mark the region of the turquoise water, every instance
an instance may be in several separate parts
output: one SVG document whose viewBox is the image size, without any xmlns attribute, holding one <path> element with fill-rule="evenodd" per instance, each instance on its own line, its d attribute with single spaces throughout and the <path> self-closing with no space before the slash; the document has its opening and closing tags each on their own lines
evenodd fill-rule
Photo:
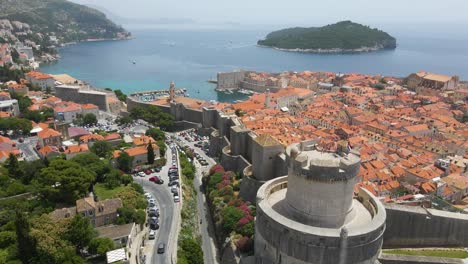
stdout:
<svg viewBox="0 0 468 264">
<path fill-rule="evenodd" d="M 58 63 L 41 66 L 41 70 L 50 73 L 67 73 L 79 79 L 87 81 L 97 87 L 119 89 L 127 93 L 140 90 L 167 89 L 171 80 L 175 81 L 177 87 L 187 88 L 190 96 L 206 100 L 229 101 L 245 98 L 245 95 L 239 94 L 228 95 L 214 91 L 215 85 L 205 81 L 215 77 L 217 72 L 234 70 L 239 68 L 259 71 L 278 72 L 287 70 L 300 71 L 304 70 L 346 72 L 357 72 L 398 76 L 406 76 L 410 73 L 423 70 L 459 76 L 468 80 L 468 39 L 461 39 L 456 36 L 434 38 L 431 33 L 424 36 L 404 35 L 393 34 L 398 38 L 398 48 L 394 50 L 362 54 L 339 54 L 329 55 L 307 54 L 280 51 L 255 46 L 256 40 L 263 37 L 269 31 L 239 30 L 177 30 L 147 29 L 145 30 L 131 30 L 136 39 L 121 41 L 111 41 L 84 43 L 68 46 L 59 50 L 62 58 Z"/>
</svg>

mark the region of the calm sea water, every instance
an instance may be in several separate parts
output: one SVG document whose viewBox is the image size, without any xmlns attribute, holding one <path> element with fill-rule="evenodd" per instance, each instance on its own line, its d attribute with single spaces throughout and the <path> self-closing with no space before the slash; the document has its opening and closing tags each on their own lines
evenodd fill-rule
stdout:
<svg viewBox="0 0 468 264">
<path fill-rule="evenodd" d="M 468 39 L 455 34 L 449 37 L 436 34 L 421 35 L 392 33 L 399 40 L 397 50 L 360 54 L 337 54 L 329 55 L 307 54 L 280 51 L 255 46 L 256 41 L 264 36 L 270 30 L 180 30 L 146 29 L 144 30 L 131 30 L 136 39 L 125 41 L 112 41 L 85 43 L 68 46 L 60 50 L 62 58 L 58 63 L 41 66 L 41 70 L 53 74 L 66 73 L 102 88 L 122 89 L 126 93 L 142 90 L 159 89 L 167 89 L 171 80 L 175 81 L 177 87 L 187 88 L 190 96 L 207 100 L 232 101 L 246 97 L 241 94 L 228 95 L 214 91 L 215 85 L 205 82 L 209 79 L 216 78 L 216 72 L 235 70 L 240 68 L 259 71 L 278 72 L 288 70 L 301 71 L 306 70 L 344 72 L 357 72 L 398 76 L 406 76 L 410 73 L 423 70 L 459 76 L 464 80 L 468 79 Z"/>
</svg>

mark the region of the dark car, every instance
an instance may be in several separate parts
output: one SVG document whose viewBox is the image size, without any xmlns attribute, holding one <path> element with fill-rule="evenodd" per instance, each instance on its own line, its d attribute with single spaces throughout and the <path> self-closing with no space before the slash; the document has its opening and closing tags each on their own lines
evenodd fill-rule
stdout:
<svg viewBox="0 0 468 264">
<path fill-rule="evenodd" d="M 153 224 L 150 224 L 150 229 L 153 230 L 158 230 L 159 228 L 159 224 L 155 223 L 151 223 Z"/>
<path fill-rule="evenodd" d="M 153 169 L 157 172 L 160 172 L 161 171 L 161 167 L 157 167 Z"/>
<path fill-rule="evenodd" d="M 176 179 L 175 181 L 170 181 L 168 184 L 168 186 L 174 186 L 174 185 L 179 187 L 179 183 Z"/>
<path fill-rule="evenodd" d="M 165 251 L 165 247 L 166 247 L 165 243 L 159 243 L 157 252 L 159 253 L 157 254 L 163 254 Z"/>
</svg>

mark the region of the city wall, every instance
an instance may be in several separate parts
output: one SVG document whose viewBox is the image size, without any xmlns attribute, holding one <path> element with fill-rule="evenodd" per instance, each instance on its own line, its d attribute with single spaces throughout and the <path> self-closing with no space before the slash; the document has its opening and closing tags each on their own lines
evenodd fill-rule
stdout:
<svg viewBox="0 0 468 264">
<path fill-rule="evenodd" d="M 400 255 L 388 254 L 380 254 L 382 255 L 378 259 L 381 264 L 442 264 L 440 263 L 449 264 L 461 264 L 466 263 L 462 261 L 464 260 L 459 259 L 449 258 L 435 257 L 413 256 Z"/>
<path fill-rule="evenodd" d="M 420 207 L 396 205 L 392 204 L 386 204 L 387 218 L 387 228 L 384 237 L 384 248 L 409 247 L 468 247 L 468 215 L 464 214 L 454 213 L 431 209 L 425 209 Z"/>
</svg>

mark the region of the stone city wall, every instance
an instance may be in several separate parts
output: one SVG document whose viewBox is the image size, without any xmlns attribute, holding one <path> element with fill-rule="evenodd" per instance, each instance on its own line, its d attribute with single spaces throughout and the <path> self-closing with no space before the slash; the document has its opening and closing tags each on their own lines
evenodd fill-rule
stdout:
<svg viewBox="0 0 468 264">
<path fill-rule="evenodd" d="M 404 206 L 392 204 L 386 204 L 387 218 L 387 228 L 384 237 L 384 248 L 407 247 L 468 247 L 468 214 L 454 213 L 431 209 L 425 209 L 420 207 L 408 206 Z"/>
<path fill-rule="evenodd" d="M 442 264 L 440 263 L 449 264 L 464 264 L 463 260 L 459 259 L 450 258 L 436 257 L 414 256 L 404 255 L 386 254 L 382 254 L 378 259 L 381 264 Z"/>
</svg>

